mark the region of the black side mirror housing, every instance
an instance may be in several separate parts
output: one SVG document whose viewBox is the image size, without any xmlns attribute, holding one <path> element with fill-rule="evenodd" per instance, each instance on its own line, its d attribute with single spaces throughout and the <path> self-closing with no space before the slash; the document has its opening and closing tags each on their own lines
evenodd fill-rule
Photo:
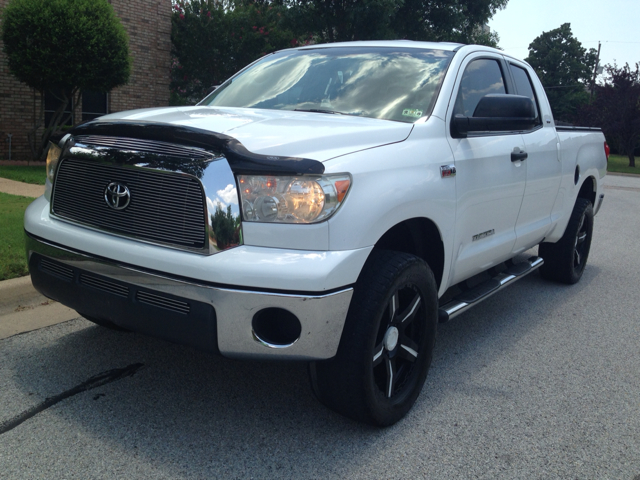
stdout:
<svg viewBox="0 0 640 480">
<path fill-rule="evenodd" d="M 472 118 L 457 114 L 452 120 L 451 133 L 454 138 L 465 138 L 468 133 L 479 132 L 524 131 L 534 128 L 536 124 L 535 107 L 532 100 L 528 97 L 516 95 L 498 94 L 491 94 L 483 96 L 476 107 Z"/>
</svg>

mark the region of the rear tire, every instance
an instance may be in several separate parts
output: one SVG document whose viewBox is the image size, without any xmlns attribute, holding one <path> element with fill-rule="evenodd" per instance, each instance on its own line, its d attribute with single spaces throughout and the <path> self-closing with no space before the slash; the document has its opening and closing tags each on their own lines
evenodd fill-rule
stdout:
<svg viewBox="0 0 640 480">
<path fill-rule="evenodd" d="M 374 249 L 357 281 L 337 354 L 333 359 L 310 363 L 310 376 L 313 392 L 323 404 L 339 413 L 355 420 L 378 426 L 392 425 L 405 416 L 415 402 L 424 384 L 431 361 L 436 332 L 437 318 L 437 289 L 433 274 L 426 263 L 415 255 Z"/>
<path fill-rule="evenodd" d="M 563 237 L 556 243 L 542 243 L 539 247 L 539 256 L 543 258 L 545 262 L 540 269 L 541 274 L 543 278 L 568 284 L 574 284 L 579 281 L 585 269 L 591 245 L 593 226 L 593 207 L 589 200 L 578 197 Z"/>
</svg>

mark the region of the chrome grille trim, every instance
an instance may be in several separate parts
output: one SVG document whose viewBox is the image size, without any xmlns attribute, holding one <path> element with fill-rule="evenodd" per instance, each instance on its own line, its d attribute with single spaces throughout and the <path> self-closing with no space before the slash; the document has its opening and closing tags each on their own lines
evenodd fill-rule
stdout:
<svg viewBox="0 0 640 480">
<path fill-rule="evenodd" d="M 196 159 L 206 159 L 213 158 L 212 154 L 208 152 L 194 147 L 190 147 L 164 142 L 122 137 L 110 137 L 94 135 L 81 135 L 73 138 L 76 142 L 98 147 L 114 148 L 120 150 L 126 150 L 154 153 L 174 157 Z"/>
<path fill-rule="evenodd" d="M 129 294 L 129 288 L 120 284 L 102 279 L 94 276 L 82 273 L 80 276 L 80 283 L 97 289 L 115 295 L 127 298 Z"/>
<path fill-rule="evenodd" d="M 136 299 L 141 303 L 152 306 L 169 310 L 186 315 L 190 312 L 190 308 L 189 303 L 182 301 L 173 299 L 160 295 L 149 292 L 141 291 L 139 290 L 136 294 Z"/>
<path fill-rule="evenodd" d="M 209 243 L 207 237 L 207 213 L 203 189 L 199 180 L 189 175 L 179 173 L 124 166 L 67 158 L 60 163 L 54 185 L 51 211 L 56 216 L 83 225 L 148 242 L 210 255 Z M 131 203 L 126 209 L 118 211 L 111 209 L 104 200 L 104 190 L 111 181 L 117 181 L 127 185 L 131 191 Z"/>
<path fill-rule="evenodd" d="M 40 268 L 44 271 L 57 276 L 68 280 L 72 280 L 74 275 L 72 268 L 68 267 L 56 262 L 53 262 L 44 258 L 40 262 Z"/>
</svg>

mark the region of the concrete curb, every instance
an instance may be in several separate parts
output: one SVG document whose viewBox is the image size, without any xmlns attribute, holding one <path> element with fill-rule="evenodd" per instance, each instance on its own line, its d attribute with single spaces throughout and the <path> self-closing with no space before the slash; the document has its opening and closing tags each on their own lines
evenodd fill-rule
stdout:
<svg viewBox="0 0 640 480">
<path fill-rule="evenodd" d="M 79 317 L 77 312 L 45 297 L 36 291 L 32 284 L 30 276 L 26 276 L 0 282 L 0 340 L 18 334 L 35 330 L 67 321 Z"/>
<path fill-rule="evenodd" d="M 0 315 L 4 315 L 8 313 L 13 312 L 20 307 L 27 307 L 39 305 L 48 299 L 36 291 L 32 284 L 30 276 L 25 276 L 0 282 Z"/>
</svg>

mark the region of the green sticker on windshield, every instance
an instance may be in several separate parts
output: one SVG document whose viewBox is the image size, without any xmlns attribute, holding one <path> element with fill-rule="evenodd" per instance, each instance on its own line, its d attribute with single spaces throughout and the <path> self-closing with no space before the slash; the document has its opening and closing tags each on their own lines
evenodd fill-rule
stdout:
<svg viewBox="0 0 640 480">
<path fill-rule="evenodd" d="M 414 118 L 418 118 L 422 117 L 423 113 L 423 111 L 418 109 L 404 109 L 402 113 L 403 116 L 413 117 Z"/>
</svg>

